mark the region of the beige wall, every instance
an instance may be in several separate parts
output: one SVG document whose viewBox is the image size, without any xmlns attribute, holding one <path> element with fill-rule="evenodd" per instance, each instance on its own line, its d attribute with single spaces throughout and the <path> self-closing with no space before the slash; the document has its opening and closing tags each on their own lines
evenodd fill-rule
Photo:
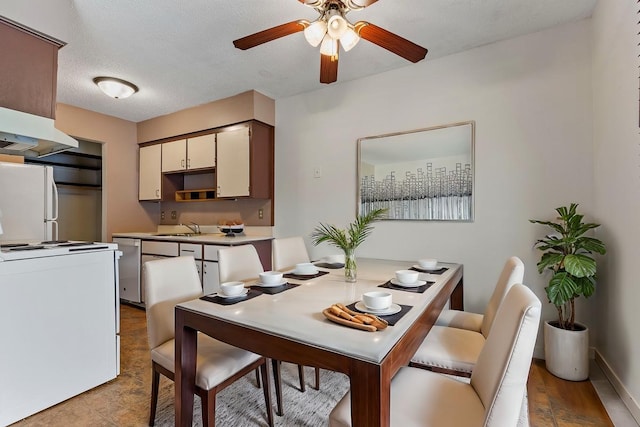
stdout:
<svg viewBox="0 0 640 427">
<path fill-rule="evenodd" d="M 224 126 L 255 119 L 270 125 L 275 125 L 275 101 L 257 92 L 252 90 L 230 97 L 155 118 L 144 121 L 138 123 L 138 142 L 147 142 L 161 139 Z"/>
<path fill-rule="evenodd" d="M 103 220 L 102 240 L 111 240 L 112 233 L 131 231 L 155 231 L 159 215 L 159 203 L 138 203 L 138 173 L 137 128 L 135 123 L 71 106 L 58 103 L 56 114 L 56 127 L 71 136 L 103 144 Z"/>
<path fill-rule="evenodd" d="M 640 230 L 637 223 L 640 216 L 640 191 L 639 180 L 640 138 L 638 124 L 638 23 L 636 2 L 599 2 L 593 14 L 593 125 L 594 165 L 595 221 L 603 225 L 595 231 L 607 246 L 607 254 L 598 260 L 598 282 L 595 294 L 588 301 L 593 314 L 591 344 L 596 350 L 596 354 L 615 388 L 638 422 L 640 417 L 640 343 L 637 324 L 640 324 L 638 269 Z"/>
</svg>

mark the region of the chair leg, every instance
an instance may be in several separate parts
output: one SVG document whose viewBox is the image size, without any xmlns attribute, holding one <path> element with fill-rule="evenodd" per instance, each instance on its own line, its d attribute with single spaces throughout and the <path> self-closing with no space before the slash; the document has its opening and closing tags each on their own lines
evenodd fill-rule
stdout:
<svg viewBox="0 0 640 427">
<path fill-rule="evenodd" d="M 152 370 L 152 387 L 151 394 L 150 411 L 149 426 L 154 426 L 155 422 L 155 418 L 156 412 L 159 387 L 160 374 L 153 365 Z"/>
<path fill-rule="evenodd" d="M 268 369 L 269 371 L 268 361 L 266 360 L 260 367 L 260 371 L 262 375 L 262 381 L 264 385 L 263 390 L 265 401 L 265 406 L 267 413 L 267 418 L 269 427 L 274 427 L 274 422 L 272 404 L 271 390 Z"/>
<path fill-rule="evenodd" d="M 306 391 L 305 384 L 305 379 L 304 368 L 302 365 L 298 365 L 298 371 L 300 384 L 300 388 L 301 392 L 305 392 Z"/>
<path fill-rule="evenodd" d="M 256 376 L 257 389 L 261 387 L 260 372 L 260 368 L 256 368 L 255 372 Z"/>
<path fill-rule="evenodd" d="M 217 389 L 215 387 L 205 393 L 202 393 L 201 398 L 202 422 L 203 427 L 215 427 L 216 398 Z"/>
<path fill-rule="evenodd" d="M 320 368 L 315 367 L 315 389 L 318 390 L 320 389 Z"/>
<path fill-rule="evenodd" d="M 275 359 L 272 359 L 273 374 L 275 386 L 276 393 L 277 407 L 276 413 L 279 417 L 283 415 L 282 393 L 281 370 L 281 362 Z"/>
</svg>

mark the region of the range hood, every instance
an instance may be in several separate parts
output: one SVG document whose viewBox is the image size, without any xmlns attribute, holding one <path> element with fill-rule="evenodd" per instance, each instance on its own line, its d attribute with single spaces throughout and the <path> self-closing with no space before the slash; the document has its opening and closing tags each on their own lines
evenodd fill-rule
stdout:
<svg viewBox="0 0 640 427">
<path fill-rule="evenodd" d="M 43 117 L 6 108 L 0 106 L 0 153 L 7 154 L 18 154 L 27 157 L 41 157 L 78 147 L 78 141 L 55 128 L 53 119 Z"/>
</svg>

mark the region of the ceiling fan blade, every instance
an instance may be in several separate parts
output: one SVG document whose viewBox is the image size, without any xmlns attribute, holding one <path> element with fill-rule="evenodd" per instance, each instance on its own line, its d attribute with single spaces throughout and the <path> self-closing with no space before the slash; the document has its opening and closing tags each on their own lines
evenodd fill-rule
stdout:
<svg viewBox="0 0 640 427">
<path fill-rule="evenodd" d="M 321 54 L 320 69 L 320 82 L 322 83 L 329 84 L 337 81 L 338 63 L 338 56 L 334 56 L 326 55 Z"/>
<path fill-rule="evenodd" d="M 309 25 L 308 21 L 302 20 L 297 20 L 255 33 L 245 37 L 233 41 L 234 46 L 239 49 L 245 50 L 273 40 L 292 34 L 302 31 Z"/>
<path fill-rule="evenodd" d="M 364 21 L 360 21 L 355 24 L 356 31 L 360 37 L 388 50 L 410 61 L 415 63 L 425 58 L 428 50 L 408 40 L 388 31 L 373 24 Z"/>
</svg>

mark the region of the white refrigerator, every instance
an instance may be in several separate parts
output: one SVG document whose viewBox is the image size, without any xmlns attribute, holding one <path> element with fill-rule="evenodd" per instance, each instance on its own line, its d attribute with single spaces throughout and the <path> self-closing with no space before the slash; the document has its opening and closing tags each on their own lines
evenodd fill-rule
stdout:
<svg viewBox="0 0 640 427">
<path fill-rule="evenodd" d="M 53 178 L 53 168 L 49 166 L 30 165 L 0 162 L 0 231 L 0 242 L 47 241 L 57 239 L 58 235 L 58 226 L 57 222 L 58 210 L 58 194 L 56 185 Z"/>
</svg>

